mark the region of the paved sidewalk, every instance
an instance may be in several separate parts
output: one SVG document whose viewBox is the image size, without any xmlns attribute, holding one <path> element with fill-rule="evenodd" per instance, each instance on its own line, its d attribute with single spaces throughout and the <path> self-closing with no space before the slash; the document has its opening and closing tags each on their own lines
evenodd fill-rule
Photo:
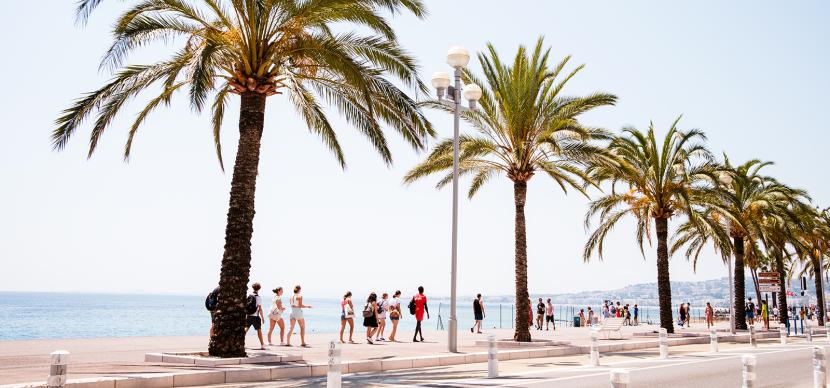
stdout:
<svg viewBox="0 0 830 388">
<path fill-rule="evenodd" d="M 135 375 L 147 376 L 153 374 L 188 373 L 221 370 L 234 371 L 251 367 L 244 365 L 211 367 L 143 362 L 145 353 L 158 352 L 187 352 L 204 351 L 207 345 L 207 337 L 135 337 L 129 338 L 11 341 L 0 341 L 0 384 L 8 384 L 44 381 L 49 369 L 49 352 L 60 349 L 70 351 L 69 379 L 100 377 L 127 377 Z M 426 343 L 405 342 L 370 345 L 365 343 L 365 332 L 356 330 L 354 338 L 358 344 L 343 344 L 342 349 L 343 362 L 375 362 L 406 358 L 433 357 L 453 357 L 446 349 L 446 331 L 429 331 L 425 333 Z M 268 350 L 275 353 L 302 356 L 306 364 L 324 363 L 327 359 L 327 346 L 329 341 L 338 338 L 336 333 L 307 335 L 307 340 L 311 348 L 287 347 L 273 347 Z M 577 347 L 587 346 L 589 342 L 588 328 L 561 328 L 555 331 L 531 331 L 534 338 L 547 339 L 569 342 L 571 346 L 550 347 L 578 351 Z M 658 327 L 642 325 L 634 327 L 622 327 L 623 340 L 601 340 L 599 344 L 616 348 L 654 345 L 655 337 L 634 337 L 634 333 L 655 331 Z M 475 341 L 485 339 L 486 335 L 473 334 L 468 331 L 460 331 L 459 350 L 462 354 L 481 353 L 486 351 L 485 347 L 475 345 Z M 705 326 L 678 330 L 678 334 L 699 335 L 707 333 Z M 489 330 L 500 339 L 512 338 L 512 329 Z M 259 343 L 251 332 L 247 338 L 247 345 L 252 348 Z M 401 332 L 399 338 L 409 338 L 410 333 Z M 462 358 L 461 362 L 474 362 L 473 358 Z M 534 356 L 526 354 L 517 354 L 517 358 Z M 299 344 L 299 337 L 291 341 Z"/>
</svg>

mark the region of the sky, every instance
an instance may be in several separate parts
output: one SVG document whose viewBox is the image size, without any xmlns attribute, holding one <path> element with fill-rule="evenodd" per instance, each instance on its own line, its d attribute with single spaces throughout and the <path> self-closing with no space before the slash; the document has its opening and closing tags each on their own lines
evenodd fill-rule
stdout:
<svg viewBox="0 0 830 388">
<path fill-rule="evenodd" d="M 111 74 L 98 70 L 98 62 L 111 41 L 110 26 L 129 1 L 105 1 L 86 26 L 76 25 L 71 1 L 35 2 L 17 1 L 0 14 L 0 28 L 5 54 L 0 66 L 6 88 L 0 95 L 0 220 L 0 290 L 37 291 L 205 294 L 216 285 L 222 253 L 231 173 L 220 171 L 213 149 L 209 115 L 193 113 L 184 94 L 175 96 L 172 105 L 151 115 L 135 139 L 130 163 L 121 161 L 128 128 L 147 96 L 128 106 L 103 137 L 93 158 L 86 158 L 89 121 L 82 127 L 63 152 L 53 152 L 49 140 L 55 117 L 77 97 L 100 86 Z M 671 2 L 645 1 L 426 1 L 430 14 L 424 21 L 407 15 L 391 20 L 403 46 L 418 58 L 425 81 L 436 71 L 450 72 L 444 58 L 449 46 L 462 45 L 475 54 L 491 42 L 504 57 L 512 57 L 519 44 L 531 45 L 542 35 L 555 60 L 572 54 L 572 63 L 587 65 L 564 91 L 570 96 L 602 91 L 618 95 L 618 106 L 600 108 L 582 117 L 583 123 L 616 131 L 629 125 L 644 129 L 652 122 L 661 134 L 682 113 L 681 129 L 698 128 L 708 134 L 710 149 L 737 162 L 757 158 L 777 163 L 767 171 L 784 182 L 807 190 L 819 206 L 830 206 L 830 186 L 823 171 L 829 137 L 826 118 L 830 86 L 830 24 L 826 23 L 830 6 L 823 2 L 723 1 Z M 435 190 L 435 178 L 404 186 L 402 176 L 423 157 L 389 131 L 394 164 L 387 167 L 364 138 L 331 112 L 349 164 L 343 171 L 317 138 L 309 133 L 282 95 L 268 99 L 256 198 L 251 277 L 269 288 L 302 284 L 306 296 L 337 297 L 348 289 L 358 295 L 401 288 L 406 294 L 422 284 L 432 296 L 449 294 L 451 189 Z M 564 193 L 540 174 L 529 183 L 526 211 L 530 292 L 558 293 L 617 288 L 630 284 L 656 281 L 655 248 L 646 246 L 645 259 L 638 250 L 631 220 L 618 225 L 608 237 L 604 261 L 583 262 L 581 254 L 588 234 L 582 224 L 588 200 L 577 193 Z M 459 233 L 459 294 L 509 295 L 515 291 L 512 184 L 503 176 L 489 184 L 472 200 L 461 197 Z M 700 280 L 726 276 L 726 267 L 711 250 L 706 250 L 695 273 L 684 256 L 671 258 L 671 280 Z M 222 135 L 225 162 L 233 160 L 236 151 L 238 99 L 228 108 Z M 452 135 L 452 117 L 438 112 L 427 112 L 441 138 Z M 129 60 L 142 64 L 176 48 L 175 43 L 151 48 Z M 470 69 L 481 70 L 474 59 Z"/>
</svg>

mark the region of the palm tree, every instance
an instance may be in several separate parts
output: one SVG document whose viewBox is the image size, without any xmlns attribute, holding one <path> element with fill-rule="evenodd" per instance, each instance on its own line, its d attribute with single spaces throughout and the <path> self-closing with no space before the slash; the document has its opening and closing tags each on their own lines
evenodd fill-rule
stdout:
<svg viewBox="0 0 830 388">
<path fill-rule="evenodd" d="M 413 58 L 401 48 L 391 27 L 379 12 L 385 8 L 393 14 L 406 11 L 423 18 L 425 10 L 420 0 L 145 0 L 131 7 L 115 22 L 113 43 L 100 66 L 118 71 L 109 83 L 79 99 L 58 118 L 52 137 L 54 149 L 62 150 L 85 118 L 98 111 L 89 141 L 89 157 L 93 154 L 101 136 L 125 104 L 138 94 L 159 85 L 161 90 L 140 112 L 130 130 L 124 153 L 125 159 L 129 157 L 133 138 L 149 113 L 161 105 L 168 105 L 174 92 L 186 88 L 192 109 L 202 111 L 212 94 L 212 120 L 216 154 L 222 167 L 220 130 L 227 100 L 234 94 L 241 96 L 239 123 L 240 134 L 231 187 L 224 251 L 219 282 L 221 292 L 214 332 L 209 345 L 209 354 L 224 357 L 244 356 L 244 303 L 250 267 L 256 181 L 267 97 L 280 95 L 293 105 L 310 130 L 320 136 L 341 166 L 345 167 L 344 155 L 322 104 L 335 106 L 350 124 L 367 137 L 386 163 L 393 161 L 380 123 L 391 125 L 413 148 L 420 149 L 433 131 L 413 100 L 385 77 L 396 79 L 406 86 L 426 90 L 417 76 L 418 69 Z M 125 58 L 137 47 L 178 36 L 184 44 L 168 59 L 148 65 L 124 65 Z M 334 33 L 334 24 L 341 30 L 344 23 L 351 23 L 371 33 L 365 36 L 354 32 Z M 87 0 L 82 6 L 96 5 L 99 1 Z"/>
<path fill-rule="evenodd" d="M 773 163 L 751 160 L 734 168 L 726 157 L 725 164 L 718 169 L 719 177 L 710 177 L 712 185 L 706 189 L 698 191 L 695 201 L 703 206 L 690 214 L 690 220 L 685 224 L 680 226 L 672 248 L 673 252 L 688 243 L 686 256 L 696 261 L 702 248 L 711 241 L 724 258 L 734 254 L 734 320 L 736 329 L 746 330 L 745 283 L 746 251 L 753 248 L 755 242 L 764 237 L 763 226 L 770 218 L 777 219 L 791 218 L 789 210 L 792 204 L 807 196 L 802 190 L 794 189 L 780 183 L 772 177 L 761 175 L 760 170 Z"/>
<path fill-rule="evenodd" d="M 826 210 L 820 211 L 805 203 L 798 210 L 798 218 L 804 227 L 795 234 L 799 243 L 795 245 L 795 250 L 805 270 L 812 271 L 816 292 L 817 303 L 819 311 L 819 325 L 824 326 L 825 308 L 823 276 L 825 266 L 823 264 L 830 250 L 830 216 Z"/>
<path fill-rule="evenodd" d="M 657 250 L 658 294 L 660 313 L 660 325 L 670 333 L 674 331 L 672 315 L 671 290 L 669 267 L 668 236 L 668 220 L 674 216 L 688 213 L 690 206 L 689 200 L 696 184 L 704 174 L 711 156 L 703 144 L 706 138 L 703 132 L 696 130 L 684 131 L 677 129 L 680 116 L 672 124 L 661 143 L 657 141 L 652 123 L 646 133 L 632 127 L 623 128 L 622 135 L 613 139 L 609 146 L 610 151 L 619 159 L 617 163 L 601 165 L 591 169 L 591 177 L 598 181 L 611 181 L 612 192 L 592 202 L 586 215 L 585 224 L 589 229 L 592 216 L 599 214 L 599 224 L 584 246 L 583 260 L 589 261 L 594 250 L 603 259 L 603 243 L 606 236 L 625 215 L 632 215 L 636 220 L 636 238 L 642 254 L 645 258 L 643 243 L 645 238 L 652 242 L 652 220 L 657 239 Z M 616 184 L 626 185 L 628 190 L 621 193 L 616 191 Z M 695 164 L 696 160 L 704 163 Z"/>
<path fill-rule="evenodd" d="M 579 66 L 559 78 L 571 57 L 566 57 L 552 68 L 549 63 L 550 49 L 543 48 L 543 39 L 539 38 L 532 52 L 520 46 L 511 65 L 503 63 L 492 44 L 488 44 L 486 53 L 477 54 L 486 82 L 480 102 L 481 110 L 467 111 L 462 116 L 475 130 L 475 135 L 464 135 L 459 138 L 459 175 L 473 175 L 468 195 L 471 199 L 484 184 L 500 173 L 513 182 L 515 211 L 515 259 L 516 305 L 515 340 L 525 342 L 531 341 L 527 318 L 529 307 L 527 283 L 527 263 L 525 213 L 526 190 L 529 181 L 538 171 L 546 174 L 565 191 L 570 187 L 584 194 L 584 182 L 589 179 L 581 166 L 609 158 L 606 152 L 592 141 L 609 136 L 602 130 L 583 126 L 577 119 L 583 113 L 600 106 L 613 105 L 617 97 L 606 93 L 597 93 L 582 97 L 562 96 L 563 87 L 584 67 Z M 452 139 L 446 139 L 437 144 L 428 157 L 406 174 L 404 181 L 408 183 L 436 173 L 449 172 L 438 183 L 439 188 L 452 181 L 453 150 Z M 463 74 L 464 81 L 484 85 L 468 69 Z M 424 105 L 436 109 L 450 111 L 440 101 L 426 101 Z"/>
<path fill-rule="evenodd" d="M 788 321 L 788 306 L 786 294 L 790 279 L 789 272 L 786 262 L 790 262 L 792 255 L 787 248 L 798 244 L 797 235 L 801 233 L 802 225 L 798 220 L 791 217 L 792 213 L 792 205 L 785 214 L 781 214 L 777 217 L 767 217 L 762 224 L 760 230 L 765 248 L 764 254 L 772 265 L 774 269 L 778 274 L 780 289 L 778 293 L 779 321 L 786 325 Z"/>
</svg>

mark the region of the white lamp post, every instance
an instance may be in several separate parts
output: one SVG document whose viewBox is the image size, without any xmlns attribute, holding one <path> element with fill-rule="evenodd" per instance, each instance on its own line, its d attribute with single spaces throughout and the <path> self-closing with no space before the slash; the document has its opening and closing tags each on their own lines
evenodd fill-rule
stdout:
<svg viewBox="0 0 830 388">
<path fill-rule="evenodd" d="M 456 316 L 457 278 L 457 239 L 458 217 L 458 176 L 459 154 L 459 131 L 460 113 L 469 109 L 475 109 L 476 101 L 483 95 L 480 87 L 474 84 L 469 84 L 463 87 L 463 97 L 469 101 L 470 108 L 461 106 L 462 91 L 461 78 L 462 70 L 469 62 L 470 56 L 466 49 L 458 46 L 452 46 L 447 53 L 447 64 L 454 68 L 454 86 L 450 86 L 450 78 L 448 74 L 443 72 L 434 73 L 432 79 L 432 85 L 436 88 L 439 101 L 449 107 L 453 108 L 454 120 L 453 155 L 453 190 L 451 262 L 451 292 L 450 315 L 448 329 L 448 351 L 457 353 L 457 320 Z"/>
</svg>

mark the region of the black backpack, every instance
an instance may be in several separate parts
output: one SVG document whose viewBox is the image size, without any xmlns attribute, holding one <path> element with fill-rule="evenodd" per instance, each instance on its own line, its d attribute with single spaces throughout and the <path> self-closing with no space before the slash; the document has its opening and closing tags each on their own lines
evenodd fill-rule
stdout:
<svg viewBox="0 0 830 388">
<path fill-rule="evenodd" d="M 245 307 L 247 315 L 255 315 L 257 312 L 257 303 L 256 296 L 254 295 L 248 295 L 246 301 L 246 307 Z"/>
<path fill-rule="evenodd" d="M 413 297 L 409 303 L 408 305 L 409 311 L 411 315 L 415 315 L 416 311 L 416 307 L 415 298 Z"/>
<path fill-rule="evenodd" d="M 208 294 L 205 300 L 205 307 L 207 310 L 212 312 L 216 310 L 218 306 L 219 288 L 215 288 L 212 292 Z"/>
</svg>

